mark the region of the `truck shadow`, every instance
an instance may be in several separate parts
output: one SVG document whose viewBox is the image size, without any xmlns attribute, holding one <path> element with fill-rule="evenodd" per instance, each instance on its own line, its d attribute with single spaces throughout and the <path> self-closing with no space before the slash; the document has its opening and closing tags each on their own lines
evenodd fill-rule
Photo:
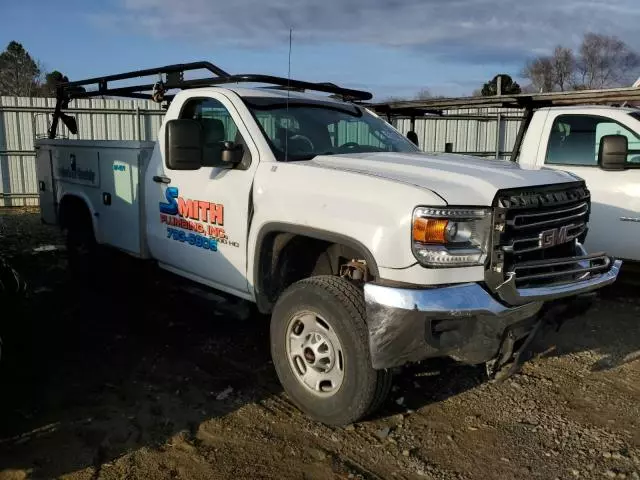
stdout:
<svg viewBox="0 0 640 480">
<path fill-rule="evenodd" d="M 161 449 L 181 438 L 197 445 L 201 424 L 226 415 L 248 404 L 262 405 L 266 399 L 283 393 L 270 362 L 268 320 L 253 313 L 246 303 L 229 301 L 215 295 L 204 298 L 176 289 L 168 276 L 158 272 L 148 275 L 118 268 L 117 280 L 103 282 L 100 290 L 74 287 L 65 278 L 66 261 L 53 254 L 35 265 L 32 258 L 15 262 L 26 275 L 38 279 L 29 302 L 9 314 L 20 319 L 20 362 L 3 365 L 6 374 L 0 387 L 0 469 L 30 469 L 34 478 L 51 478 L 89 468 L 99 471 L 103 465 L 140 448 Z M 593 369 L 615 367 L 628 354 L 638 351 L 637 305 L 621 290 L 606 291 L 594 310 L 567 323 L 561 331 L 541 338 L 540 349 L 556 344 L 555 356 L 591 349 L 611 363 L 594 362 Z M 476 387 L 487 380 L 482 366 L 460 366 L 446 360 L 436 360 L 405 368 L 394 380 L 394 392 L 373 420 L 442 401 Z"/>
<path fill-rule="evenodd" d="M 24 262 L 15 259 L 24 274 L 51 275 L 42 285 L 32 285 L 35 294 L 11 313 L 19 322 L 13 331 L 14 349 L 20 350 L 16 360 L 3 363 L 0 403 L 0 473 L 5 469 L 31 470 L 33 478 L 50 478 L 92 467 L 97 470 L 105 463 L 142 447 L 155 448 L 164 445 L 177 434 L 195 442 L 200 426 L 204 421 L 223 416 L 248 403 L 256 403 L 281 391 L 269 359 L 268 323 L 252 315 L 246 303 L 233 303 L 217 298 L 204 299 L 178 290 L 162 275 L 140 275 L 122 272 L 112 288 L 103 284 L 99 291 L 73 286 L 60 276 L 67 263 L 60 260 L 60 266 L 26 273 Z"/>
<path fill-rule="evenodd" d="M 640 362 L 640 301 L 637 296 L 640 279 L 639 268 L 630 264 L 623 270 L 617 283 L 601 291 L 589 311 L 564 323 L 560 330 L 551 327 L 544 329 L 524 356 L 530 361 L 536 357 L 560 357 L 572 354 L 588 352 L 581 360 L 586 360 L 589 368 L 593 373 L 615 369 L 632 362 Z M 420 408 L 430 404 L 440 402 L 489 382 L 483 365 L 460 365 L 448 359 L 431 359 L 406 368 L 394 378 L 394 389 L 390 399 L 374 418 L 379 418 Z"/>
<path fill-rule="evenodd" d="M 559 331 L 549 330 L 535 342 L 532 353 L 544 356 L 559 356 L 588 351 L 594 353 L 594 360 L 590 367 L 591 371 L 601 371 L 613 369 L 632 362 L 640 361 L 640 305 L 637 295 L 638 284 L 640 276 L 632 270 L 623 266 L 623 270 L 618 281 L 611 286 L 601 291 L 591 309 L 581 316 L 568 320 Z"/>
</svg>

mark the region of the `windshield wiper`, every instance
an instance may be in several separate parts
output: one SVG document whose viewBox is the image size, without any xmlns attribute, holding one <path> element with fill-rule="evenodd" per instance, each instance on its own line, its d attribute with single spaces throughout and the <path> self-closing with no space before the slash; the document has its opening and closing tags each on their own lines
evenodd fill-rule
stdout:
<svg viewBox="0 0 640 480">
<path fill-rule="evenodd" d="M 291 157 L 286 161 L 306 161 L 311 160 L 318 156 L 329 155 L 333 155 L 336 153 L 331 151 L 326 151 L 328 152 L 320 153 L 315 153 L 293 157 L 292 159 Z"/>
</svg>

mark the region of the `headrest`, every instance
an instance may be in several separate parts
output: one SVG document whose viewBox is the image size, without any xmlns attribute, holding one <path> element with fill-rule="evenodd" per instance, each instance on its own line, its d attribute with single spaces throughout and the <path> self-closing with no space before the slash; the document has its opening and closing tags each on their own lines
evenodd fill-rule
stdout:
<svg viewBox="0 0 640 480">
<path fill-rule="evenodd" d="M 202 126 L 204 143 L 207 144 L 222 142 L 225 140 L 225 129 L 224 124 L 221 120 L 217 119 L 203 118 L 199 120 Z"/>
</svg>

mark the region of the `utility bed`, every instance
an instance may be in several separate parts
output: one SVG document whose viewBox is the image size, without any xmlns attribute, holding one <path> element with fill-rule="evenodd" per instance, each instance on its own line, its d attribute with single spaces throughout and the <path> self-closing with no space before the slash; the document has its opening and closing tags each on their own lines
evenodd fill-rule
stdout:
<svg viewBox="0 0 640 480">
<path fill-rule="evenodd" d="M 43 139 L 37 141 L 37 167 L 42 215 L 44 223 L 56 224 L 58 220 L 58 207 L 60 199 L 72 190 L 74 195 L 81 195 L 94 213 L 93 223 L 101 226 L 93 230 L 101 237 L 96 239 L 100 243 L 111 245 L 139 257 L 145 256 L 145 242 L 143 236 L 144 205 L 141 201 L 144 197 L 144 177 L 155 142 L 135 141 L 99 141 L 87 140 Z M 77 185 L 86 187 L 78 190 Z"/>
</svg>

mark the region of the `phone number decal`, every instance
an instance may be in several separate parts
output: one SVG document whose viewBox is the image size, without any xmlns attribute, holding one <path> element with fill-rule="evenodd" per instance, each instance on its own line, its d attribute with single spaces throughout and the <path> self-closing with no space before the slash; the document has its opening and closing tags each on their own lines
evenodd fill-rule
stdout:
<svg viewBox="0 0 640 480">
<path fill-rule="evenodd" d="M 214 239 L 209 238 L 193 233 L 188 233 L 183 230 L 167 227 L 167 238 L 173 238 L 173 240 L 177 241 L 215 252 L 218 250 L 218 241 Z"/>
</svg>

